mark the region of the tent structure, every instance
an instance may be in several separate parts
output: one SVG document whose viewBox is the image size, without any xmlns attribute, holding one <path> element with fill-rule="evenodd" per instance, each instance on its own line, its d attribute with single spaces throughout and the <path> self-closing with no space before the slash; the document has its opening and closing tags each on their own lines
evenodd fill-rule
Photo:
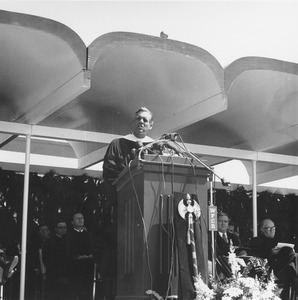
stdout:
<svg viewBox="0 0 298 300">
<path fill-rule="evenodd" d="M 298 67 L 296 63 L 258 56 L 243 57 L 234 61 L 226 67 L 222 67 L 217 58 L 206 50 L 197 46 L 168 38 L 164 35 L 155 36 L 132 32 L 113 31 L 99 36 L 87 47 L 78 34 L 64 24 L 42 17 L 0 10 L 0 148 L 2 156 L 13 157 L 14 161 L 1 162 L 1 168 L 28 173 L 30 171 L 44 173 L 50 170 L 69 175 L 86 173 L 100 177 L 102 172 L 88 169 L 102 161 L 106 148 L 111 140 L 130 131 L 129 121 L 139 106 L 146 106 L 153 111 L 155 123 L 150 137 L 157 139 L 164 133 L 176 132 L 181 136 L 188 149 L 212 166 L 234 159 L 242 160 L 247 169 L 254 192 L 255 204 L 257 186 L 271 181 L 298 175 L 298 119 L 297 115 Z M 57 162 L 56 166 L 43 164 L 50 158 Z M 29 178 L 25 176 L 25 196 Z M 16 161 L 20 155 L 25 162 Z M 38 157 L 42 163 L 34 163 Z"/>
<path fill-rule="evenodd" d="M 178 132 L 190 150 L 198 155 L 212 166 L 231 159 L 241 159 L 245 164 L 249 173 L 252 177 L 252 161 L 256 161 L 257 184 L 297 175 L 297 84 L 297 64 L 263 57 L 243 57 L 223 68 L 213 55 L 200 47 L 178 41 L 129 32 L 111 32 L 98 37 L 87 48 L 79 36 L 72 30 L 59 22 L 35 16 L 5 11 L 1 11 L 1 51 L 0 55 L 1 67 L 1 150 L 12 154 L 24 152 L 25 144 L 24 135 L 31 134 L 31 154 L 46 155 L 69 162 L 73 172 L 83 170 L 101 161 L 108 143 L 113 139 L 130 131 L 129 122 L 138 106 L 146 105 L 153 110 L 155 123 L 151 136 L 156 139 L 166 132 Z M 22 169 L 22 165 L 2 163 L 2 167 Z M 48 169 L 31 162 L 33 169 L 42 172 Z M 34 137 L 54 139 L 38 139 Z"/>
</svg>

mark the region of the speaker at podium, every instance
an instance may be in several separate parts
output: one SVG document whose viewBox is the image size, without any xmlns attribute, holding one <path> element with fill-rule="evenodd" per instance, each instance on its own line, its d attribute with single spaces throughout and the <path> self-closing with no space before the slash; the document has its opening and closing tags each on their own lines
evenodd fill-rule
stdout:
<svg viewBox="0 0 298 300">
<path fill-rule="evenodd" d="M 196 161 L 186 157 L 154 155 L 145 154 L 144 159 L 140 160 L 134 160 L 120 175 L 115 183 L 117 192 L 117 300 L 153 299 L 149 291 L 154 291 L 166 299 L 173 299 L 188 300 L 194 298 L 195 291 L 192 277 L 199 273 L 203 280 L 207 283 L 208 243 L 207 201 L 208 186 L 207 182 L 210 172 Z M 191 227 L 189 222 L 190 216 L 193 221 Z"/>
</svg>

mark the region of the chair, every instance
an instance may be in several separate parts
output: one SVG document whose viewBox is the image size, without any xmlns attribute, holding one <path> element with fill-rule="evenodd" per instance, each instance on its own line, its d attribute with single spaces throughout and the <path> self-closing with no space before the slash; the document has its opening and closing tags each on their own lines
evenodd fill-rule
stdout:
<svg viewBox="0 0 298 300">
<path fill-rule="evenodd" d="M 225 278 L 233 276 L 232 275 L 232 271 L 229 264 L 227 257 L 222 256 L 218 256 L 215 261 L 216 261 L 216 269 L 217 277 L 221 280 Z"/>
<path fill-rule="evenodd" d="M 277 278 L 276 283 L 278 287 L 282 289 L 282 292 L 280 296 L 282 300 L 296 300 L 296 296 L 298 297 L 296 290 L 298 287 L 298 255 L 296 252 L 295 255 L 291 255 L 288 260 L 284 261 L 285 265 L 283 268 L 279 269 L 275 275 Z M 223 280 L 221 279 L 227 278 L 232 276 L 232 272 L 229 264 L 227 256 L 218 256 L 216 259 L 216 271 L 218 279 Z M 248 276 L 253 277 L 257 276 L 260 277 L 262 272 L 261 265 L 265 262 L 262 258 L 251 255 L 242 257 L 247 265 L 250 261 L 253 268 L 251 272 Z M 294 272 L 295 270 L 296 280 L 289 280 L 290 276 L 289 275 L 289 271 L 288 266 L 291 261 L 295 263 L 295 267 Z"/>
<path fill-rule="evenodd" d="M 6 284 L 7 279 L 11 278 L 15 271 L 15 269 L 18 263 L 18 256 L 15 256 L 10 259 L 5 261 L 5 260 L 2 259 L 1 261 L 0 270 L 0 300 L 3 300 L 3 289 L 5 282 Z"/>
<path fill-rule="evenodd" d="M 296 300 L 296 296 L 298 296 L 297 294 L 298 282 L 297 277 L 298 279 L 298 257 L 297 253 L 295 253 L 294 262 L 295 266 L 294 270 L 296 275 L 294 280 L 288 281 L 283 277 L 277 279 L 277 282 L 276 282 L 279 287 L 283 289 L 282 293 L 281 294 L 281 298 L 285 300 Z M 289 271 L 290 270 L 284 269 L 279 272 L 285 271 L 286 275 Z M 277 276 L 279 275 L 278 273 Z"/>
</svg>

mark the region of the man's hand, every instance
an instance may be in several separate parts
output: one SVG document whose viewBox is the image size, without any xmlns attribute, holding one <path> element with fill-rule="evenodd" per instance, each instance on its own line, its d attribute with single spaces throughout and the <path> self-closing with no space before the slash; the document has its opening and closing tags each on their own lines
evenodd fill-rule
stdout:
<svg viewBox="0 0 298 300">
<path fill-rule="evenodd" d="M 275 247 L 273 248 L 272 248 L 271 252 L 273 255 L 277 255 L 279 252 L 281 248 Z"/>
</svg>

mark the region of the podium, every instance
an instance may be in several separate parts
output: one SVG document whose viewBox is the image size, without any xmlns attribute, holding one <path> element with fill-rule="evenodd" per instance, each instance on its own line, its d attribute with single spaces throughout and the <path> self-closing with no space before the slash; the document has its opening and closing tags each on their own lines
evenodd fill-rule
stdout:
<svg viewBox="0 0 298 300">
<path fill-rule="evenodd" d="M 196 198 L 201 210 L 201 217 L 196 221 L 197 235 L 196 245 L 198 256 L 198 268 L 203 280 L 207 282 L 208 241 L 207 200 L 208 187 L 207 182 L 209 171 L 202 167 L 195 161 L 181 157 L 153 155 L 145 155 L 144 160 L 132 162 L 120 175 L 116 182 L 118 208 L 117 223 L 117 300 L 127 300 L 152 299 L 152 296 L 146 294 L 147 290 L 152 290 L 162 296 L 168 295 L 168 299 L 177 299 L 179 294 L 179 299 L 189 299 L 185 295 L 193 290 L 191 265 L 189 261 L 186 239 L 188 224 L 178 212 L 178 205 L 187 193 Z"/>
</svg>

